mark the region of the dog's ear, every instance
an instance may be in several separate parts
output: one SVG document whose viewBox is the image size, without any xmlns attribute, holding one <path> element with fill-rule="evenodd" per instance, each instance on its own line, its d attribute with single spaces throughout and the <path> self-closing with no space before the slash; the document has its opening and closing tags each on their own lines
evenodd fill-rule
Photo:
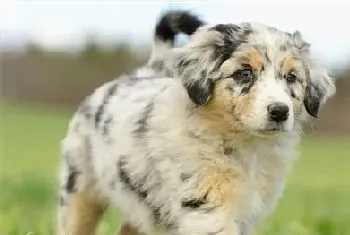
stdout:
<svg viewBox="0 0 350 235">
<path fill-rule="evenodd" d="M 215 81 L 219 76 L 219 69 L 222 63 L 230 57 L 237 46 L 236 40 L 240 28 L 237 26 L 229 24 L 231 25 L 217 25 L 213 27 L 205 27 L 199 28 L 195 34 L 193 35 L 188 44 L 181 48 L 175 49 L 173 54 L 172 65 L 175 77 L 180 78 L 190 98 L 196 105 L 201 106 L 206 105 L 212 97 L 215 86 Z"/>
<path fill-rule="evenodd" d="M 203 78 L 195 79 L 189 79 L 183 82 L 190 99 L 198 106 L 202 106 L 207 104 L 212 97 L 214 90 L 214 81 L 208 78 L 204 77 Z"/>
<path fill-rule="evenodd" d="M 312 62 L 309 67 L 308 83 L 307 84 L 304 99 L 304 105 L 307 112 L 312 116 L 316 118 L 318 115 L 320 108 L 330 97 L 334 95 L 336 90 L 333 77 L 329 75 L 329 72 L 323 67 L 315 62 Z"/>
<path fill-rule="evenodd" d="M 305 58 L 304 66 L 306 74 L 307 80 L 307 84 L 304 97 L 304 105 L 307 112 L 312 116 L 316 118 L 318 115 L 320 108 L 327 100 L 327 99 L 335 94 L 334 78 L 330 76 L 328 70 L 320 64 L 313 60 L 309 60 L 310 48 L 310 44 L 305 41 L 299 31 L 295 31 L 291 36 L 293 44 L 299 52 L 302 58 Z"/>
<path fill-rule="evenodd" d="M 212 97 L 214 89 L 214 83 L 213 79 L 209 78 L 206 69 L 201 67 L 197 59 L 191 59 L 191 55 L 187 55 L 186 53 L 180 53 L 176 55 L 179 57 L 176 59 L 174 72 L 175 76 L 181 79 L 182 84 L 186 90 L 188 95 L 192 102 L 198 106 L 202 106 L 207 104 Z"/>
</svg>

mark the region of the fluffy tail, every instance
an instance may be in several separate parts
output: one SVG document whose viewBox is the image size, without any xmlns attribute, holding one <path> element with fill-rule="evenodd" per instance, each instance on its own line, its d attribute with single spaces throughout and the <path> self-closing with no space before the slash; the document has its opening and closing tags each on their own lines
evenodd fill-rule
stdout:
<svg viewBox="0 0 350 235">
<path fill-rule="evenodd" d="M 175 36 L 180 33 L 182 33 L 191 36 L 197 29 L 205 24 L 200 18 L 188 11 L 173 10 L 175 11 L 170 11 L 161 16 L 156 25 L 155 30 L 155 35 L 152 52 L 147 64 L 157 71 L 162 71 L 163 69 L 165 56 L 170 49 L 174 46 Z"/>
</svg>

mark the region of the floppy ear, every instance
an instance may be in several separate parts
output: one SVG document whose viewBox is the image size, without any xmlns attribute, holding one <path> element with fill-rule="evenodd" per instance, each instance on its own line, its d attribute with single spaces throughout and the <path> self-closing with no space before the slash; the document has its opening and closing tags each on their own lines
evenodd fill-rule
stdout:
<svg viewBox="0 0 350 235">
<path fill-rule="evenodd" d="M 309 84 L 308 86 L 307 84 L 306 91 L 304 100 L 304 104 L 307 112 L 312 116 L 316 118 L 317 116 L 318 118 L 318 112 L 320 107 L 320 103 L 322 98 L 322 94 L 316 87 L 311 84 Z"/>
<path fill-rule="evenodd" d="M 195 79 L 191 82 L 186 82 L 184 83 L 185 87 L 190 99 L 198 106 L 202 106 L 207 104 L 212 97 L 214 90 L 214 83 L 211 79 L 205 78 L 201 79 Z"/>
<path fill-rule="evenodd" d="M 321 106 L 326 102 L 328 98 L 335 94 L 335 90 L 334 79 L 331 77 L 326 69 L 315 61 L 307 59 L 304 66 L 306 72 L 307 80 L 307 84 L 304 97 L 304 105 L 307 112 L 313 117 L 317 117 Z M 292 38 L 293 44 L 297 49 L 302 57 L 309 58 L 310 50 L 310 44 L 303 40 L 301 33 L 299 31 L 295 31 L 291 36 Z"/>
<path fill-rule="evenodd" d="M 175 65 L 175 76 L 180 78 L 183 85 L 187 92 L 190 99 L 194 103 L 198 106 L 202 106 L 207 104 L 212 97 L 214 89 L 214 81 L 209 78 L 205 68 L 201 68 L 196 59 L 191 59 L 185 54 L 180 54 L 181 58 L 177 58 Z"/>
<path fill-rule="evenodd" d="M 314 117 L 318 117 L 318 115 L 320 108 L 329 98 L 335 94 L 336 89 L 334 83 L 334 78 L 330 76 L 328 71 L 320 65 L 313 62 L 310 65 L 308 85 L 307 85 L 304 98 L 304 103 L 306 110 L 310 115 Z"/>
<path fill-rule="evenodd" d="M 240 29 L 238 26 L 232 25 L 218 25 L 214 27 L 200 27 L 192 37 L 189 43 L 183 47 L 175 49 L 172 60 L 173 64 L 173 69 L 175 77 L 180 78 L 190 98 L 196 105 L 201 106 L 206 105 L 212 97 L 214 90 L 216 78 L 220 77 L 219 69 L 222 63 L 231 56 L 234 50 L 238 46 L 235 44 L 238 40 L 235 40 Z"/>
</svg>

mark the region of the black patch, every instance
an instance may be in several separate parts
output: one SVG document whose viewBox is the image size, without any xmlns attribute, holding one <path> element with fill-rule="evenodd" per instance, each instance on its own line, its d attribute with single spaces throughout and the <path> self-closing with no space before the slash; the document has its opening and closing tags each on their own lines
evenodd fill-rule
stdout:
<svg viewBox="0 0 350 235">
<path fill-rule="evenodd" d="M 104 102 L 99 105 L 95 114 L 95 127 L 97 128 L 99 124 L 99 123 L 101 120 L 102 115 L 104 111 L 104 107 L 105 103 Z"/>
<path fill-rule="evenodd" d="M 295 93 L 293 89 L 290 89 L 290 91 L 292 98 L 296 98 L 296 97 Z"/>
<path fill-rule="evenodd" d="M 307 78 L 309 79 L 308 82 L 308 83 L 305 89 L 305 94 L 303 102 L 307 112 L 312 116 L 316 118 L 318 117 L 318 113 L 320 105 L 321 98 L 323 95 L 321 91 L 315 86 L 314 87 L 311 83 L 310 71 L 308 67 L 307 67 L 305 63 L 303 63 L 303 67 Z"/>
<path fill-rule="evenodd" d="M 193 63 L 197 63 L 199 61 L 197 60 L 188 60 L 184 58 L 183 58 L 179 60 L 176 65 L 177 70 L 179 74 L 182 74 L 189 65 Z"/>
<path fill-rule="evenodd" d="M 255 83 L 255 81 L 257 79 L 252 80 L 248 85 L 248 86 L 243 87 L 241 90 L 241 94 L 243 95 L 248 94 L 250 90 L 253 86 Z"/>
<path fill-rule="evenodd" d="M 120 180 L 122 181 L 125 186 L 126 187 L 131 191 L 135 192 L 138 197 L 143 200 L 147 198 L 147 194 L 148 194 L 146 190 L 143 190 L 141 186 L 143 186 L 132 182 L 129 174 L 125 167 L 125 157 L 121 157 L 118 163 L 119 175 Z"/>
<path fill-rule="evenodd" d="M 104 96 L 104 98 L 101 104 L 99 105 L 95 114 L 95 125 L 96 129 L 98 127 L 103 115 L 106 103 L 107 105 L 109 100 L 114 94 L 115 94 L 118 86 L 118 83 L 115 83 L 109 87 L 106 92 Z"/>
<path fill-rule="evenodd" d="M 186 84 L 185 83 L 185 87 L 189 96 L 189 97 L 196 105 L 201 106 L 207 104 L 211 97 L 212 97 L 214 89 L 214 83 L 211 79 L 205 78 L 201 79 L 197 79 L 190 82 L 192 83 Z"/>
<path fill-rule="evenodd" d="M 310 115 L 316 118 L 318 117 L 318 113 L 320 105 L 322 94 L 320 90 L 316 87 L 309 84 L 306 88 L 306 94 L 304 100 L 304 104 L 307 111 Z"/>
<path fill-rule="evenodd" d="M 239 26 L 232 24 L 219 24 L 213 27 L 212 28 L 212 29 L 222 34 L 223 36 L 223 45 L 215 45 L 214 61 L 219 61 L 216 65 L 216 69 L 220 68 L 223 62 L 231 57 L 233 53 L 240 44 L 246 41 L 246 37 L 252 32 L 249 30 L 243 31 Z"/>
<path fill-rule="evenodd" d="M 197 60 L 189 60 L 182 58 L 184 59 L 180 59 L 177 64 L 179 68 L 180 67 L 185 67 L 189 66 L 191 63 L 195 63 L 199 61 Z"/>
<path fill-rule="evenodd" d="M 122 157 L 121 157 L 118 163 L 119 175 L 119 177 L 121 181 L 126 188 L 132 192 L 134 192 L 139 199 L 143 201 L 152 211 L 155 226 L 156 225 L 158 225 L 166 221 L 168 222 L 164 225 L 167 226 L 171 226 L 171 224 L 176 224 L 172 222 L 171 223 L 169 218 L 166 218 L 166 213 L 160 209 L 164 208 L 158 203 L 156 203 L 152 202 L 152 197 L 151 199 L 148 195 L 148 191 L 144 188 L 147 178 L 147 176 L 144 177 L 144 179 L 138 182 L 133 182 L 125 166 L 125 156 L 124 156 Z"/>
<path fill-rule="evenodd" d="M 233 148 L 231 147 L 226 147 L 228 148 L 224 148 L 224 153 L 225 155 L 229 155 L 233 153 Z"/>
<path fill-rule="evenodd" d="M 134 132 L 136 133 L 138 137 L 142 137 L 147 131 L 147 129 L 148 121 L 151 115 L 154 108 L 154 104 L 153 100 L 151 101 L 150 101 L 144 109 L 144 110 L 142 113 L 140 118 L 137 122 L 137 128 Z"/>
<path fill-rule="evenodd" d="M 76 182 L 78 175 L 80 172 L 76 169 L 73 167 L 69 166 L 69 173 L 66 186 L 66 189 L 68 193 L 74 193 L 76 190 Z"/>
<path fill-rule="evenodd" d="M 191 178 L 191 175 L 187 173 L 181 173 L 180 177 L 181 181 L 184 181 L 182 182 L 186 181 Z"/>
<path fill-rule="evenodd" d="M 232 76 L 237 85 L 242 87 L 241 91 L 241 95 L 243 95 L 248 94 L 250 90 L 253 86 L 257 80 L 257 76 L 254 74 L 252 79 L 245 81 L 245 80 L 241 78 L 240 74 L 241 70 L 237 70 Z"/>
<path fill-rule="evenodd" d="M 188 199 L 181 202 L 181 206 L 185 208 L 187 208 L 196 209 L 207 203 L 207 201 L 205 197 L 204 198 L 200 198 Z"/>
<path fill-rule="evenodd" d="M 241 28 L 239 26 L 232 24 L 217 24 L 217 25 L 212 27 L 213 30 L 217 31 L 223 35 L 224 37 L 224 39 L 228 40 L 230 39 L 225 37 L 231 37 L 233 32 L 237 32 L 241 31 Z"/>
<path fill-rule="evenodd" d="M 155 34 L 157 38 L 163 41 L 168 41 L 174 45 L 175 35 L 179 33 L 183 33 L 188 35 L 192 35 L 200 26 L 204 25 L 204 22 L 202 21 L 196 16 L 192 14 L 188 11 L 170 11 L 161 17 L 156 26 L 155 30 Z"/>
<path fill-rule="evenodd" d="M 245 94 L 249 93 L 251 86 L 247 86 L 249 87 L 245 87 L 241 89 L 241 94 Z"/>
</svg>

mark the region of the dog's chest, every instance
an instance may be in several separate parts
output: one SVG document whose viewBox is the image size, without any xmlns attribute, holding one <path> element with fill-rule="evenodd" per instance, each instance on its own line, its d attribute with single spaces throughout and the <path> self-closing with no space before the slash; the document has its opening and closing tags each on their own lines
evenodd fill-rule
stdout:
<svg viewBox="0 0 350 235">
<path fill-rule="evenodd" d="M 247 196 L 242 200 L 249 200 L 244 203 L 249 206 L 243 208 L 241 221 L 248 226 L 248 227 L 256 223 L 259 218 L 273 209 L 277 201 L 283 190 L 284 181 L 288 170 L 288 156 L 282 155 L 288 153 L 282 153 L 273 145 L 270 146 L 254 145 L 252 146 L 245 146 L 235 149 L 228 155 L 235 160 L 237 165 L 244 173 L 247 180 L 244 186 Z"/>
</svg>

